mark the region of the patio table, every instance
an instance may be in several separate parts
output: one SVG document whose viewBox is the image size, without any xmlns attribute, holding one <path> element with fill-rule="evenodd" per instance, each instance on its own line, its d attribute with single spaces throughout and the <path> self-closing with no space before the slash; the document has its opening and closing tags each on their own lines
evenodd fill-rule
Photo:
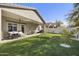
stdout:
<svg viewBox="0 0 79 59">
<path fill-rule="evenodd" d="M 8 32 L 9 34 L 10 39 L 11 38 L 15 38 L 19 36 L 19 35 L 18 31 L 11 31 L 13 32 Z"/>
</svg>

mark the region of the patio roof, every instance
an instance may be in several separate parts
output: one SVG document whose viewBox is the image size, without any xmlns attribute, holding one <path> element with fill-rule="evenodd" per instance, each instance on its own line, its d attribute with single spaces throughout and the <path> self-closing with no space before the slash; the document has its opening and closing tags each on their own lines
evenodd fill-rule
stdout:
<svg viewBox="0 0 79 59">
<path fill-rule="evenodd" d="M 35 9 L 34 8 L 30 8 L 30 7 L 23 7 L 23 6 L 20 6 L 15 4 L 0 4 L 0 7 L 5 9 L 3 9 L 10 12 L 15 13 L 16 10 L 16 14 L 19 15 L 26 17 L 26 18 L 33 18 L 33 20 L 38 21 L 39 20 L 41 23 L 43 22 L 44 23 L 46 22 L 43 19 L 40 14 L 38 13 L 38 11 Z M 23 13 L 23 12 L 26 13 L 26 14 L 20 14 Z M 28 11 L 29 13 L 27 14 Z M 21 12 L 21 13 L 18 12 Z M 15 10 L 15 9 L 17 9 Z M 17 11 L 19 11 L 17 12 Z M 19 10 L 18 10 L 19 9 Z M 30 12 L 31 12 L 31 13 Z M 35 13 L 35 14 L 34 14 Z M 34 14 L 34 15 L 33 14 Z M 27 16 L 27 17 L 26 16 Z M 36 18 L 36 19 L 35 18 Z M 41 21 L 42 21 L 42 22 Z"/>
<path fill-rule="evenodd" d="M 25 23 L 29 22 L 37 24 L 41 24 L 41 23 L 33 20 L 20 15 L 10 12 L 11 11 L 2 10 L 2 15 L 4 19 L 5 17 L 7 21 L 19 22 L 18 23 L 20 22 L 23 23 Z M 8 20 L 8 18 L 9 18 L 9 19 Z"/>
</svg>

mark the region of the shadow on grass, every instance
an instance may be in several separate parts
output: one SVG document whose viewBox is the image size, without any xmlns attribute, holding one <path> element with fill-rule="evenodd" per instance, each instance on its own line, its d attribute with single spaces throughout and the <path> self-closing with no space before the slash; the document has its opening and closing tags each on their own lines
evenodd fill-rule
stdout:
<svg viewBox="0 0 79 59">
<path fill-rule="evenodd" d="M 76 50 L 74 49 L 67 49 L 59 46 L 59 44 L 61 41 L 60 42 L 61 38 L 60 36 L 54 36 L 50 35 L 52 36 L 46 35 L 39 35 L 41 36 L 37 36 L 33 37 L 20 40 L 14 42 L 6 43 L 0 46 L 0 55 L 1 55 L 5 56 L 3 55 L 12 56 L 10 55 L 15 56 L 21 56 L 19 55 L 24 56 L 50 56 L 54 55 L 52 56 L 57 55 L 74 55 L 74 53 L 77 54 L 79 54 L 74 52 Z"/>
</svg>

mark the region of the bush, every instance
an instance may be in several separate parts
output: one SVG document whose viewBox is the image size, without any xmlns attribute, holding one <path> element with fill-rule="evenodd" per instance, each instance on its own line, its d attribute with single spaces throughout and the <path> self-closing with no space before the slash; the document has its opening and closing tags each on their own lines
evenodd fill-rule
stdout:
<svg viewBox="0 0 79 59">
<path fill-rule="evenodd" d="M 66 29 L 64 29 L 62 35 L 62 36 L 64 43 L 71 43 L 71 40 L 68 40 L 72 38 L 77 31 L 75 30 L 69 31 Z"/>
<path fill-rule="evenodd" d="M 64 29 L 62 35 L 63 37 L 68 38 L 72 37 L 73 36 L 73 32 L 69 32 L 68 30 Z"/>
</svg>

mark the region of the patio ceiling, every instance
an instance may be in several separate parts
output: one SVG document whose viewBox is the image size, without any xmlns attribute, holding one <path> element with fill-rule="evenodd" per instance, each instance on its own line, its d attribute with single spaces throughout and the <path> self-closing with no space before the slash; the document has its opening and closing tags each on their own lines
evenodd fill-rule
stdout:
<svg viewBox="0 0 79 59">
<path fill-rule="evenodd" d="M 43 23 L 35 12 L 28 10 L 23 10 L 15 9 L 11 9 L 7 8 L 9 9 L 5 8 L 2 8 L 3 12 L 4 15 L 9 17 L 12 17 L 18 19 L 24 19 L 26 21 L 30 21 L 39 23 L 43 24 Z M 8 15 L 6 15 L 6 14 L 7 14 Z"/>
</svg>

